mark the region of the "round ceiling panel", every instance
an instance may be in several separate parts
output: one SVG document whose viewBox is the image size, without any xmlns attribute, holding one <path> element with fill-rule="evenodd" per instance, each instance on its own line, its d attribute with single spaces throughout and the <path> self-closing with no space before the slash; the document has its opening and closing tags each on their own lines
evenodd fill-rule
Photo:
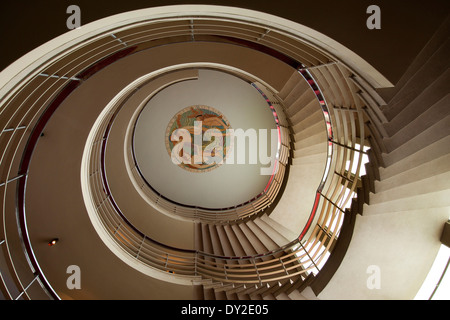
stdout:
<svg viewBox="0 0 450 320">
<path fill-rule="evenodd" d="M 203 105 L 194 105 L 183 109 L 172 118 L 167 126 L 165 140 L 167 150 L 171 158 L 173 163 L 177 164 L 182 168 L 191 172 L 201 173 L 213 170 L 224 163 L 230 143 L 229 139 L 231 126 L 229 122 L 221 112 L 211 107 Z"/>
</svg>

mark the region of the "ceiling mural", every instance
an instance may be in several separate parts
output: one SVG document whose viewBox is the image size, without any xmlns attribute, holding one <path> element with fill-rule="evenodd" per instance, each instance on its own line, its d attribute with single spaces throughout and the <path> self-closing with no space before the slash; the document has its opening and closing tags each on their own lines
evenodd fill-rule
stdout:
<svg viewBox="0 0 450 320">
<path fill-rule="evenodd" d="M 203 105 L 194 105 L 183 109 L 176 114 L 170 121 L 167 127 L 165 138 L 166 147 L 172 162 L 182 168 L 191 172 L 207 172 L 212 170 L 223 164 L 229 150 L 230 139 L 226 139 L 229 135 L 231 127 L 229 122 L 221 112 L 211 107 Z"/>
</svg>

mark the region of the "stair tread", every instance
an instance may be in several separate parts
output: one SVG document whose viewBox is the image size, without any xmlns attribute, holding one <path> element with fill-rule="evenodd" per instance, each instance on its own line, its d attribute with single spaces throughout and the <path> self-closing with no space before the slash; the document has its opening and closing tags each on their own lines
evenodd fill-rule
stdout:
<svg viewBox="0 0 450 320">
<path fill-rule="evenodd" d="M 411 121 L 415 120 L 421 113 L 427 110 L 448 94 L 448 84 L 450 80 L 450 69 L 447 69 L 446 72 L 442 73 L 439 78 L 435 79 L 430 85 L 426 87 L 420 92 L 416 92 L 410 93 L 413 97 L 409 103 L 401 108 L 401 111 L 390 121 L 384 124 L 386 131 L 392 136 L 398 129 L 403 127 L 403 124 L 407 124 Z"/>
<path fill-rule="evenodd" d="M 252 243 L 248 240 L 246 235 L 241 229 L 238 225 L 232 225 L 232 228 L 236 236 L 239 240 L 239 242 L 246 255 L 254 255 L 258 253 L 258 251 L 253 247 Z"/>
<path fill-rule="evenodd" d="M 380 202 L 397 200 L 401 198 L 413 197 L 419 195 L 436 192 L 443 190 L 450 190 L 450 171 L 443 173 L 416 181 L 409 182 L 395 188 L 382 191 L 378 191 L 374 194 L 371 195 L 371 204 L 375 204 Z"/>
<path fill-rule="evenodd" d="M 391 152 L 383 155 L 384 161 L 386 165 L 390 165 L 414 153 L 419 151 L 426 146 L 447 136 L 450 130 L 450 114 L 431 127 L 425 130 L 420 133 L 406 143 L 400 146 Z"/>
<path fill-rule="evenodd" d="M 299 121 L 298 121 L 294 124 L 293 122 L 292 128 L 294 132 L 299 132 L 307 128 L 312 126 L 317 123 L 322 123 L 324 127 L 324 131 L 325 129 L 325 125 L 323 113 L 321 110 L 318 110 L 314 112 L 309 114 L 305 117 Z"/>
<path fill-rule="evenodd" d="M 294 141 L 300 141 L 305 138 L 307 138 L 312 135 L 319 134 L 324 134 L 326 133 L 326 129 L 325 122 L 316 122 L 318 123 L 314 123 L 307 127 L 297 128 L 293 128 L 293 135 Z"/>
<path fill-rule="evenodd" d="M 384 168 L 383 167 L 379 168 L 380 176 L 380 180 L 384 180 L 388 177 L 393 177 L 403 172 L 411 169 L 426 163 L 442 156 L 446 154 L 450 153 L 450 136 L 447 136 L 432 143 L 420 150 L 406 157 L 401 161 L 392 164 Z"/>
<path fill-rule="evenodd" d="M 296 150 L 320 144 L 320 145 L 325 144 L 326 146 L 327 141 L 327 137 L 325 133 L 326 132 L 320 132 L 320 133 L 312 135 L 306 138 L 294 142 L 294 147 Z"/>
<path fill-rule="evenodd" d="M 289 118 L 292 124 L 293 125 L 294 125 L 300 122 L 311 114 L 316 113 L 314 112 L 318 111 L 322 112 L 321 109 L 320 105 L 316 97 L 314 95 L 309 102 L 302 108 L 296 112 L 290 115 Z"/>
<path fill-rule="evenodd" d="M 269 225 L 274 229 L 282 236 L 287 240 L 291 240 L 296 239 L 298 235 L 287 228 L 273 219 L 271 217 L 264 214 L 261 218 L 261 220 L 266 221 L 268 225 Z"/>
<path fill-rule="evenodd" d="M 272 225 L 258 217 L 254 221 L 254 223 L 260 227 L 264 232 L 264 233 L 268 235 L 272 241 L 276 244 L 277 248 L 289 243 L 289 240 L 275 229 Z"/>
<path fill-rule="evenodd" d="M 321 144 L 317 144 L 295 150 L 294 149 L 293 156 L 295 158 L 300 157 L 309 156 L 313 154 L 327 154 L 327 145 L 328 144 L 325 143 Z"/>
<path fill-rule="evenodd" d="M 447 59 L 449 42 L 447 37 L 446 41 L 439 42 L 438 47 L 429 52 L 431 48 L 425 47 L 423 52 L 419 55 L 411 65 L 409 70 L 405 74 L 403 78 L 399 81 L 395 89 L 395 91 L 388 104 L 385 108 L 385 112 L 389 119 L 393 119 L 402 109 L 402 107 L 409 103 L 414 96 L 411 92 L 427 86 L 443 72 L 448 68 L 449 64 Z"/>
<path fill-rule="evenodd" d="M 264 246 L 267 250 L 275 250 L 279 247 L 275 241 L 266 233 L 264 229 L 260 228 L 259 224 L 255 223 L 255 220 L 251 220 L 246 223 L 246 224 L 253 232 L 258 239 Z"/>
<path fill-rule="evenodd" d="M 447 95 L 441 99 L 413 120 L 409 122 L 390 137 L 385 139 L 385 142 L 388 148 L 392 151 L 397 147 L 403 144 L 408 142 L 415 135 L 439 122 L 442 118 L 450 114 L 450 108 L 448 108 L 450 101 L 450 96 Z"/>
<path fill-rule="evenodd" d="M 281 99 L 285 99 L 288 95 L 293 89 L 298 82 L 303 80 L 304 81 L 303 77 L 296 71 L 294 71 L 286 82 L 285 84 L 279 92 L 278 95 L 279 95 Z"/>
<path fill-rule="evenodd" d="M 288 296 L 291 298 L 289 299 L 296 300 L 307 300 L 306 297 L 305 297 L 297 290 L 292 291 Z"/>
<path fill-rule="evenodd" d="M 449 153 L 422 164 L 418 165 L 400 173 L 396 175 L 387 177 L 381 181 L 375 181 L 375 189 L 379 192 L 402 186 L 409 183 L 413 183 L 430 177 L 436 175 L 450 171 L 450 153 Z"/>
<path fill-rule="evenodd" d="M 406 197 L 378 203 L 372 203 L 372 197 L 371 200 L 371 205 L 364 204 L 364 215 L 377 214 L 384 214 L 392 212 L 415 210 L 419 209 L 423 209 L 440 208 L 450 206 L 450 190 L 442 190 L 434 192 L 425 194 L 415 195 L 410 197 Z"/>
</svg>

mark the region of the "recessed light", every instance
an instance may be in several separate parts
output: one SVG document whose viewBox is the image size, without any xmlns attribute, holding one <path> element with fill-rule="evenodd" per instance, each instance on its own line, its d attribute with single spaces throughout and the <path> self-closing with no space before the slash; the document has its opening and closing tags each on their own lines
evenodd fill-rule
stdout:
<svg viewBox="0 0 450 320">
<path fill-rule="evenodd" d="M 58 241 L 60 239 L 57 238 L 55 238 L 53 239 L 47 243 L 49 244 L 47 245 L 51 246 L 55 245 Z"/>
</svg>

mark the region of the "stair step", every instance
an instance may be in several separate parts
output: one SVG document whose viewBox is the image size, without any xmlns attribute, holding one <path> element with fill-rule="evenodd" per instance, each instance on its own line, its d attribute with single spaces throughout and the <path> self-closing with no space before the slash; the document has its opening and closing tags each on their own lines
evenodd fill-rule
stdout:
<svg viewBox="0 0 450 320">
<path fill-rule="evenodd" d="M 297 238 L 298 234 L 289 230 L 289 229 L 279 223 L 266 214 L 265 214 L 261 216 L 260 220 L 265 221 L 268 226 L 269 224 L 271 228 L 272 228 L 286 240 L 289 242 Z"/>
<path fill-rule="evenodd" d="M 223 227 L 223 231 L 224 231 L 229 242 L 231 246 L 235 256 L 245 256 L 248 254 L 244 249 L 242 244 L 240 240 L 236 235 L 233 229 L 230 225 L 224 225 Z"/>
<path fill-rule="evenodd" d="M 291 300 L 289 296 L 285 293 L 283 292 L 277 295 L 276 296 L 276 300 Z"/>
<path fill-rule="evenodd" d="M 276 300 L 274 296 L 270 294 L 268 295 L 263 296 L 263 299 L 266 300 Z"/>
<path fill-rule="evenodd" d="M 288 279 L 288 280 L 284 282 L 282 286 L 277 288 L 273 293 L 276 296 L 281 293 L 283 293 L 289 296 L 291 292 L 292 292 L 301 287 L 305 284 L 305 282 L 303 278 L 298 276 L 293 279 Z"/>
<path fill-rule="evenodd" d="M 299 141 L 294 142 L 294 150 L 298 150 L 310 147 L 316 145 L 326 145 L 327 141 L 327 137 L 325 131 L 310 136 Z"/>
<path fill-rule="evenodd" d="M 384 111 L 388 119 L 392 119 L 400 113 L 407 104 L 411 103 L 421 88 L 426 88 L 445 71 L 449 68 L 448 54 L 450 42 L 447 40 L 440 43 L 440 47 L 434 49 L 432 53 L 423 51 L 416 59 L 404 76 L 399 82 L 394 90 L 396 90 L 394 95 L 390 100 Z M 425 50 L 429 50 L 432 48 L 425 48 Z"/>
<path fill-rule="evenodd" d="M 371 195 L 370 202 L 371 204 L 375 204 L 384 202 L 397 200 L 403 198 L 415 197 L 415 196 L 432 193 L 437 191 L 448 190 L 450 191 L 450 171 L 441 174 L 422 179 L 418 181 L 413 181 L 409 183 L 404 183 L 392 189 L 383 190 L 382 184 L 376 189 L 378 190 L 375 194 Z"/>
<path fill-rule="evenodd" d="M 390 152 L 394 150 L 400 146 L 406 143 L 411 139 L 425 130 L 432 127 L 442 119 L 450 114 L 450 96 L 447 95 L 417 117 L 395 133 L 395 135 L 384 139 L 387 151 Z"/>
<path fill-rule="evenodd" d="M 203 224 L 201 225 L 202 233 L 202 248 L 204 252 L 209 253 L 213 253 L 214 251 L 210 233 L 208 224 Z M 214 259 L 208 257 L 208 258 L 205 259 L 212 260 Z"/>
<path fill-rule="evenodd" d="M 223 225 L 216 225 L 217 234 L 219 238 L 219 241 L 221 245 L 223 254 L 225 256 L 235 256 L 235 253 Z M 232 263 L 237 263 L 237 261 L 232 261 Z"/>
<path fill-rule="evenodd" d="M 306 166 L 311 164 L 320 163 L 324 163 L 326 162 L 327 154 L 326 152 L 316 154 L 306 155 L 302 157 L 292 158 L 292 166 Z"/>
<path fill-rule="evenodd" d="M 344 71 L 340 68 L 339 64 L 334 64 L 336 65 L 331 65 L 326 67 L 332 78 L 336 80 L 333 82 L 336 88 L 335 93 L 340 95 L 340 103 L 337 105 L 344 107 L 349 107 L 353 105 L 352 101 L 353 101 L 351 90 L 348 81 L 349 81 L 348 76 L 343 74 Z"/>
<path fill-rule="evenodd" d="M 239 298 L 238 294 L 247 290 L 244 285 L 240 284 L 231 284 L 221 289 L 224 290 L 225 290 L 229 296 L 233 296 L 236 298 L 234 299 L 239 299 Z"/>
<path fill-rule="evenodd" d="M 328 69 L 324 67 L 325 68 L 317 68 L 311 71 L 313 75 L 320 87 L 323 94 L 327 98 L 327 103 L 331 106 L 342 106 L 343 102 L 339 91 L 336 87 L 334 78 L 330 74 Z"/>
<path fill-rule="evenodd" d="M 382 181 L 375 181 L 375 189 L 377 192 L 381 192 L 399 187 L 403 185 L 416 182 L 437 175 L 450 171 L 450 153 L 440 157 L 419 165 L 411 168 L 396 175 L 388 177 Z"/>
<path fill-rule="evenodd" d="M 279 91 L 278 95 L 283 101 L 300 81 L 305 81 L 303 77 L 296 71 L 294 71 L 281 90 Z"/>
<path fill-rule="evenodd" d="M 294 150 L 293 155 L 294 158 L 301 157 L 309 156 L 315 154 L 327 154 L 327 145 L 328 144 L 324 143 L 322 144 L 318 144 L 303 148 L 296 150 Z"/>
<path fill-rule="evenodd" d="M 413 77 L 415 73 L 423 67 L 429 65 L 427 63 L 434 54 L 448 39 L 448 35 L 450 34 L 450 20 L 446 19 L 442 25 L 436 31 L 428 42 L 414 60 L 402 77 L 398 82 L 395 87 L 388 91 L 394 90 L 394 93 L 405 86 L 409 79 Z"/>
<path fill-rule="evenodd" d="M 244 254 L 241 256 L 251 256 L 257 254 L 258 252 L 253 246 L 253 244 L 247 238 L 247 236 L 238 225 L 235 224 L 231 226 L 231 227 L 238 240 L 240 245 L 244 251 Z"/>
<path fill-rule="evenodd" d="M 266 221 L 258 217 L 252 221 L 276 244 L 276 248 L 280 247 L 288 243 L 289 243 L 289 241 Z"/>
<path fill-rule="evenodd" d="M 367 175 L 363 175 L 362 177 L 361 175 L 362 187 L 363 188 L 357 188 L 357 197 L 362 201 L 367 204 L 370 204 L 370 193 L 374 191 L 374 188 L 372 191 L 371 188 L 369 179 Z"/>
<path fill-rule="evenodd" d="M 441 139 L 449 135 L 450 129 L 450 115 L 444 118 L 437 123 L 433 126 L 425 130 L 421 133 L 416 136 L 409 141 L 388 154 L 383 155 L 383 157 L 386 167 L 418 151 L 432 143 Z"/>
<path fill-rule="evenodd" d="M 238 296 L 238 300 L 251 300 L 249 295 L 247 294 L 243 294 L 239 293 L 237 294 Z"/>
<path fill-rule="evenodd" d="M 230 300 L 236 300 L 238 299 L 238 295 L 237 294 L 233 292 L 234 293 L 230 293 L 227 289 L 226 293 L 227 295 L 227 299 Z"/>
<path fill-rule="evenodd" d="M 222 246 L 222 244 L 218 235 L 216 226 L 211 224 L 212 225 L 208 225 L 209 233 L 211 239 L 212 249 L 214 254 L 216 255 L 223 256 L 225 255 Z"/>
<path fill-rule="evenodd" d="M 210 288 L 205 288 L 204 291 L 204 300 L 215 300 L 216 298 L 215 294 L 214 289 Z"/>
<path fill-rule="evenodd" d="M 312 90 L 309 86 L 307 86 L 303 88 L 304 91 L 300 93 L 300 91 L 293 101 L 284 101 L 285 108 L 287 117 L 291 117 L 297 114 L 307 107 L 309 106 L 310 102 L 314 100 L 314 98 L 317 102 L 317 99 Z"/>
<path fill-rule="evenodd" d="M 310 286 L 309 286 L 299 293 L 303 296 L 308 300 L 318 300 L 317 296 L 315 294 Z"/>
<path fill-rule="evenodd" d="M 215 300 L 227 300 L 227 296 L 225 291 L 214 291 L 215 296 Z"/>
<path fill-rule="evenodd" d="M 252 241 L 253 240 L 254 242 L 254 234 L 253 236 L 251 232 L 248 232 L 248 228 L 243 225 L 242 229 L 240 225 L 232 225 L 232 228 L 240 242 L 241 245 L 245 252 L 245 256 L 255 255 L 257 254 L 266 251 L 260 246 L 262 245 L 257 245 L 255 249 L 254 245 L 255 245 Z M 247 236 L 250 235 L 251 239 L 251 241 Z M 243 229 L 247 231 L 245 233 Z"/>
<path fill-rule="evenodd" d="M 293 127 L 293 135 L 294 141 L 301 141 L 313 135 L 319 134 L 321 133 L 325 135 L 326 131 L 326 127 L 324 122 L 319 122 L 312 124 L 308 127 L 296 128 L 295 129 L 300 129 L 294 131 Z"/>
<path fill-rule="evenodd" d="M 323 112 L 319 109 L 318 109 L 313 112 L 309 114 L 295 124 L 292 125 L 292 131 L 296 133 L 301 131 L 318 123 L 323 123 L 323 129 L 325 132 L 325 125 Z"/>
<path fill-rule="evenodd" d="M 246 224 L 256 237 L 257 237 L 258 241 L 262 243 L 266 249 L 270 251 L 275 250 L 279 247 L 273 239 L 265 233 L 265 231 L 259 227 L 259 225 L 253 220 L 249 220 Z"/>
<path fill-rule="evenodd" d="M 431 108 L 441 100 L 448 94 L 448 83 L 450 83 L 450 69 L 447 69 L 439 78 L 435 79 L 431 85 L 423 89 L 420 93 L 414 92 L 414 99 L 407 105 L 402 108 L 401 112 L 389 122 L 384 124 L 384 127 L 389 136 L 392 136 L 398 132 L 398 130 L 403 128 L 415 120 L 424 112 Z M 443 111 L 447 111 L 445 107 L 449 104 L 440 108 Z"/>
<path fill-rule="evenodd" d="M 195 246 L 196 250 L 203 251 L 203 245 L 202 228 L 202 224 L 200 223 L 196 223 L 194 227 L 195 237 Z"/>
<path fill-rule="evenodd" d="M 389 201 L 386 201 L 374 204 L 373 205 L 371 197 L 371 205 L 364 205 L 364 216 L 375 214 L 383 214 L 395 212 L 415 210 L 422 209 L 441 208 L 450 206 L 450 190 L 442 190 L 436 192 L 424 194 L 416 195 L 410 197 L 406 197 Z"/>
<path fill-rule="evenodd" d="M 251 298 L 254 299 L 257 297 L 258 297 L 261 299 L 263 299 L 265 295 L 269 294 L 272 292 L 270 291 L 272 287 L 271 286 L 267 286 L 267 284 L 263 284 L 254 289 L 252 293 L 250 293 Z"/>
<path fill-rule="evenodd" d="M 302 80 L 298 81 L 296 84 L 288 94 L 284 99 L 283 97 L 283 102 L 285 106 L 287 109 L 287 114 L 291 114 L 293 113 L 289 110 L 293 110 L 300 105 L 300 108 L 303 100 L 308 98 L 307 97 L 308 94 L 311 90 L 309 86 L 306 81 L 302 79 Z"/>
<path fill-rule="evenodd" d="M 204 291 L 204 287 L 201 285 L 194 285 L 194 299 L 197 300 L 205 300 Z"/>
<path fill-rule="evenodd" d="M 305 297 L 297 290 L 295 290 L 288 295 L 289 296 L 291 300 L 307 300 L 306 297 Z"/>
<path fill-rule="evenodd" d="M 299 123 L 303 120 L 307 118 L 312 114 L 318 111 L 322 112 L 320 105 L 316 97 L 314 95 L 311 100 L 301 109 L 297 112 L 293 114 L 291 114 L 289 118 L 292 125 L 293 126 L 294 126 Z"/>
<path fill-rule="evenodd" d="M 379 169 L 380 176 L 380 180 L 382 181 L 390 177 L 394 177 L 404 172 L 427 163 L 428 162 L 450 153 L 450 136 L 447 136 L 439 140 L 414 153 L 400 161 L 384 168 Z"/>
</svg>

